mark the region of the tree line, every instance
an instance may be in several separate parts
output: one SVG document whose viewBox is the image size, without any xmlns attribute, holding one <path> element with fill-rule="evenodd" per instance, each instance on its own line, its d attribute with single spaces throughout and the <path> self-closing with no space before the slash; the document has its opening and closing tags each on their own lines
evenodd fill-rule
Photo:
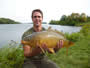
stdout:
<svg viewBox="0 0 90 68">
<path fill-rule="evenodd" d="M 0 18 L 0 24 L 20 24 L 20 22 L 17 22 L 8 18 Z"/>
<path fill-rule="evenodd" d="M 88 16 L 84 13 L 78 14 L 80 13 L 71 13 L 73 14 L 66 16 L 68 15 L 62 15 L 60 19 L 61 20 L 52 20 L 48 23 L 53 24 L 68 25 L 75 26 L 75 25 L 89 22 L 90 24 L 90 16 Z"/>
</svg>

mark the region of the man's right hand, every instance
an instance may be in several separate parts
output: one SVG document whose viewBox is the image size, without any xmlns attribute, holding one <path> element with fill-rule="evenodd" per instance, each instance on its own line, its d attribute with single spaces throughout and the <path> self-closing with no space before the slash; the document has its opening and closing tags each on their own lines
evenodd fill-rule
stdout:
<svg viewBox="0 0 90 68">
<path fill-rule="evenodd" d="M 24 45 L 23 48 L 24 52 L 24 56 L 26 56 L 26 57 L 30 55 L 31 51 L 31 47 L 28 45 Z"/>
</svg>

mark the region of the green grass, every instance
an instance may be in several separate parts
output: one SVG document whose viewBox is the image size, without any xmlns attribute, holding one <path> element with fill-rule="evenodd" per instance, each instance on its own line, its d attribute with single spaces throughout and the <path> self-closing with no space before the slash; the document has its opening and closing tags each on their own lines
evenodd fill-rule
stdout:
<svg viewBox="0 0 90 68">
<path fill-rule="evenodd" d="M 74 26 L 79 26 L 90 25 L 90 22 L 86 22 L 84 23 L 79 23 Z"/>
<path fill-rule="evenodd" d="M 18 44 L 12 43 L 11 45 L 11 43 L 1 48 L 0 49 L 0 68 L 21 68 L 23 63 L 24 58 L 23 51 L 22 47 L 17 45 Z"/>
</svg>

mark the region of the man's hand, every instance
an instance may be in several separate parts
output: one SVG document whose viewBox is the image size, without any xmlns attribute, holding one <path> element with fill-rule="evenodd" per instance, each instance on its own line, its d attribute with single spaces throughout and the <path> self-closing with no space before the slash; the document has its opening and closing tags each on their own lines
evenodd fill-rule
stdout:
<svg viewBox="0 0 90 68">
<path fill-rule="evenodd" d="M 59 40 L 59 41 L 54 49 L 56 53 L 60 48 L 62 48 L 64 42 L 62 41 L 64 40 Z"/>
</svg>

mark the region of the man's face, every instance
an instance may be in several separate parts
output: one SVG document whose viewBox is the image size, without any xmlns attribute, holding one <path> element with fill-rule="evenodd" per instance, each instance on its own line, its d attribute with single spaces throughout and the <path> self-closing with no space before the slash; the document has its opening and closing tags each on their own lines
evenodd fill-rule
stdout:
<svg viewBox="0 0 90 68">
<path fill-rule="evenodd" d="M 42 13 L 36 12 L 34 12 L 33 15 L 32 19 L 34 26 L 38 27 L 41 26 L 43 18 L 41 14 Z"/>
</svg>

